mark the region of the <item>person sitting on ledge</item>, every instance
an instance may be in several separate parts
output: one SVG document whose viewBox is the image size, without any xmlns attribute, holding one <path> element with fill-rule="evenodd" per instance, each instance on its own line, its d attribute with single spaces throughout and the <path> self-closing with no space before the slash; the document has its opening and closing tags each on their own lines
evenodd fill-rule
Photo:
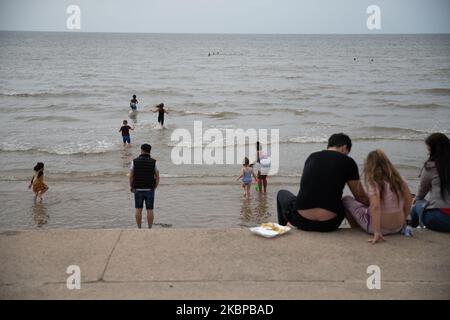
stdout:
<svg viewBox="0 0 450 320">
<path fill-rule="evenodd" d="M 425 141 L 429 154 L 429 158 L 425 163 L 420 176 L 420 183 L 414 206 L 411 211 L 411 225 L 416 228 L 419 224 L 432 230 L 444 232 L 450 232 L 450 139 L 445 135 L 441 133 L 433 133 Z M 427 200 L 424 199 L 427 194 L 429 195 Z"/>
<path fill-rule="evenodd" d="M 343 204 L 347 213 L 347 219 L 353 227 L 359 227 L 369 234 L 373 234 L 373 238 L 368 241 L 373 244 L 386 239 L 382 236 L 390 234 L 398 234 L 406 225 L 406 219 L 410 211 L 412 203 L 412 196 L 406 181 L 399 173 L 383 151 L 377 149 L 369 153 L 366 159 L 364 167 L 364 179 L 370 203 L 369 207 L 357 201 L 352 196 L 347 196 L 343 198 Z"/>
<path fill-rule="evenodd" d="M 312 153 L 306 160 L 297 197 L 287 190 L 280 190 L 277 195 L 277 207 L 279 224 L 284 226 L 288 223 L 302 230 L 309 231 L 329 232 L 338 229 L 345 217 L 345 213 L 342 201 L 343 189 L 347 183 L 356 200 L 369 206 L 368 198 L 361 184 L 357 164 L 349 155 L 352 145 L 351 139 L 343 133 L 333 134 L 329 139 L 327 150 Z"/>
</svg>

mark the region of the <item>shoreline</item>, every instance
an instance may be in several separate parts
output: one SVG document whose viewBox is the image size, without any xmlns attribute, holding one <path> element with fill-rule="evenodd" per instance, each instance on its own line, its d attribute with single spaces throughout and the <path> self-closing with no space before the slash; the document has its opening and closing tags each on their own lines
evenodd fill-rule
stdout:
<svg viewBox="0 0 450 320">
<path fill-rule="evenodd" d="M 0 181 L 0 230 L 39 229 L 77 229 L 81 228 L 96 229 L 136 228 L 134 217 L 134 204 L 133 195 L 129 190 L 127 178 L 119 181 L 60 181 L 56 183 L 48 183 L 50 188 L 42 204 L 33 204 L 33 194 L 27 187 L 27 181 Z M 252 186 L 252 200 L 243 200 L 239 181 L 226 177 L 227 184 L 217 178 L 205 179 L 198 179 L 194 185 L 191 178 L 181 179 L 163 179 L 156 192 L 155 205 L 155 224 L 173 228 L 215 228 L 252 227 L 265 222 L 277 222 L 276 197 L 278 190 L 285 189 L 297 194 L 299 187 L 299 179 L 293 178 L 288 181 L 284 180 L 269 179 L 268 194 L 256 194 L 255 185 Z M 411 192 L 415 192 L 419 181 L 410 181 Z M 351 194 L 347 187 L 343 195 Z M 143 227 L 147 225 L 143 214 Z"/>
<path fill-rule="evenodd" d="M 387 242 L 372 246 L 367 243 L 367 234 L 357 230 L 341 230 L 326 234 L 293 230 L 274 239 L 265 239 L 252 234 L 247 230 L 231 228 L 214 229 L 94 230 L 53 230 L 0 232 L 0 255 L 3 262 L 0 266 L 0 299 L 204 299 L 347 299 L 450 299 L 450 256 L 445 254 L 450 235 L 426 230 L 417 230 L 413 238 L 396 235 L 387 237 Z M 66 286 L 67 276 L 66 270 L 69 265 L 79 265 L 81 272 L 81 290 L 69 290 Z M 381 272 L 381 290 L 369 290 L 366 283 L 369 276 L 366 268 L 371 265 L 379 265 Z"/>
</svg>

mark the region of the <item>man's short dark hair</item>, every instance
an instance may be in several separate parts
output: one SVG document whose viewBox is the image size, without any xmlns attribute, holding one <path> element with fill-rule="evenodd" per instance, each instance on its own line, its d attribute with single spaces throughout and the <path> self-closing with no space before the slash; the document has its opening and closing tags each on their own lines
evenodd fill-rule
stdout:
<svg viewBox="0 0 450 320">
<path fill-rule="evenodd" d="M 142 144 L 141 146 L 141 150 L 146 153 L 150 154 L 151 150 L 151 145 L 147 144 Z"/>
<path fill-rule="evenodd" d="M 330 137 L 328 140 L 328 144 L 327 148 L 334 147 L 338 147 L 347 146 L 348 151 L 350 152 L 352 147 L 352 143 L 350 137 L 347 135 L 343 133 L 338 133 L 330 136 Z"/>
</svg>

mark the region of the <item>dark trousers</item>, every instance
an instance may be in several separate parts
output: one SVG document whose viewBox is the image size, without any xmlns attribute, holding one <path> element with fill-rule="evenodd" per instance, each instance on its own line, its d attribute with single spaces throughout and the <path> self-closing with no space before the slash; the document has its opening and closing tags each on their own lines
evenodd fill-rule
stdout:
<svg viewBox="0 0 450 320">
<path fill-rule="evenodd" d="M 333 231 L 339 228 L 340 224 L 342 223 L 343 217 L 337 217 L 330 220 L 324 221 L 315 221 L 307 219 L 300 215 L 297 211 L 297 197 L 289 191 L 285 190 L 280 190 L 277 195 L 277 201 L 278 223 L 281 225 L 285 226 L 288 222 L 292 225 L 302 230 L 307 231 L 311 231 L 328 232 Z"/>
<path fill-rule="evenodd" d="M 422 222 L 427 228 L 435 231 L 446 232 L 450 232 L 450 216 L 442 212 L 438 209 L 424 209 L 425 201 L 417 200 L 411 211 L 411 223 L 412 227 L 416 227 Z"/>
</svg>

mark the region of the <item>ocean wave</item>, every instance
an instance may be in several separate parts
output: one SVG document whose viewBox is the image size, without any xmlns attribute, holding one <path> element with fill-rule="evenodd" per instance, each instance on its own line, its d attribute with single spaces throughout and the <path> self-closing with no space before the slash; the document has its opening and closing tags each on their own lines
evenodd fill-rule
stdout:
<svg viewBox="0 0 450 320">
<path fill-rule="evenodd" d="M 189 93 L 183 92 L 182 90 L 174 88 L 168 88 L 170 87 L 166 88 L 155 88 L 147 89 L 139 91 L 140 96 L 141 95 L 150 95 L 155 96 L 153 95 L 172 96 L 189 97 L 193 97 L 193 95 Z"/>
<path fill-rule="evenodd" d="M 16 144 L 7 142 L 3 142 L 0 146 L 0 151 L 5 152 L 35 152 L 51 154 L 58 155 L 80 155 L 99 154 L 112 152 L 116 151 L 121 150 L 121 146 L 110 142 L 104 141 L 98 141 L 94 144 L 83 143 L 73 144 L 62 144 L 44 147 L 31 146 L 27 144 Z"/>
<path fill-rule="evenodd" d="M 435 110 L 436 109 L 447 108 L 446 106 L 435 103 L 412 104 L 410 104 L 390 103 L 389 102 L 386 106 L 395 108 L 406 109 L 417 109 L 419 110 L 424 109 L 428 110 L 431 109 Z"/>
<path fill-rule="evenodd" d="M 67 97 L 71 96 L 75 97 L 88 96 L 93 94 L 87 91 L 80 91 L 76 90 L 74 91 L 51 92 L 50 91 L 30 92 L 0 92 L 0 96 L 18 97 L 25 98 L 46 98 L 63 97 Z M 99 95 L 97 92 L 95 95 Z"/>
<path fill-rule="evenodd" d="M 424 139 L 420 137 L 414 137 L 402 135 L 398 135 L 384 136 L 379 135 L 375 136 L 376 135 L 358 136 L 352 135 L 351 137 L 352 141 L 375 141 L 379 140 L 396 141 L 421 141 Z M 298 136 L 296 137 L 292 137 L 284 138 L 280 139 L 280 143 L 293 144 L 306 144 L 323 143 L 327 143 L 329 137 L 321 136 Z"/>
<path fill-rule="evenodd" d="M 416 92 L 421 93 L 436 95 L 442 95 L 449 96 L 450 94 L 450 88 L 431 88 L 427 89 L 420 89 L 416 90 Z"/>
<path fill-rule="evenodd" d="M 240 113 L 232 112 L 228 111 L 216 112 L 203 112 L 199 111 L 183 110 L 174 110 L 173 113 L 186 116 L 195 115 L 206 116 L 214 118 L 232 118 L 240 115 Z"/>
<path fill-rule="evenodd" d="M 24 120 L 25 122 L 44 121 L 49 121 L 68 122 L 74 122 L 79 121 L 77 118 L 65 116 L 18 116 L 14 118 L 17 120 Z"/>
<path fill-rule="evenodd" d="M 352 95 L 364 94 L 363 95 L 377 96 L 394 95 L 394 96 L 403 95 L 404 93 L 397 91 L 388 91 L 382 90 L 374 91 L 354 90 L 349 90 L 344 92 L 347 94 Z"/>
<path fill-rule="evenodd" d="M 293 113 L 293 114 L 302 116 L 307 115 L 327 115 L 338 116 L 332 112 L 321 111 L 309 110 L 301 109 L 281 108 L 275 108 L 271 111 L 284 112 L 288 112 Z"/>
<path fill-rule="evenodd" d="M 370 131 L 368 132 L 374 132 L 379 133 L 377 132 L 385 133 L 398 134 L 414 136 L 424 134 L 431 133 L 431 131 L 426 130 L 422 130 L 405 128 L 395 127 L 373 126 L 370 126 L 366 127 L 362 127 L 358 129 L 364 132 Z"/>
</svg>

